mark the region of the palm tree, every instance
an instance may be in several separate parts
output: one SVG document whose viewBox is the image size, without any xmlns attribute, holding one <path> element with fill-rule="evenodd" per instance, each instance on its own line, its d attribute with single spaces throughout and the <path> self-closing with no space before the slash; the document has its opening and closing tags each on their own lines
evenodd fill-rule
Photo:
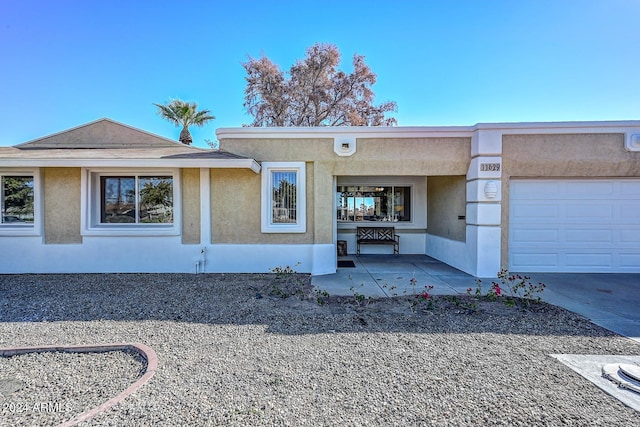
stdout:
<svg viewBox="0 0 640 427">
<path fill-rule="evenodd" d="M 183 125 L 179 138 L 180 142 L 189 146 L 192 142 L 192 138 L 188 128 L 189 126 L 193 125 L 201 127 L 208 122 L 216 118 L 208 110 L 197 111 L 197 103 L 193 102 L 187 102 L 176 99 L 171 101 L 164 105 L 154 104 L 158 109 L 158 114 L 177 126 Z"/>
</svg>

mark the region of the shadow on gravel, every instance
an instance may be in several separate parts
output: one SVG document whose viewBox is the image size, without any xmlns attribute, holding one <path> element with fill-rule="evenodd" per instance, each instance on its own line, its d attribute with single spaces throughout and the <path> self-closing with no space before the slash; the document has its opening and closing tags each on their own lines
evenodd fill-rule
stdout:
<svg viewBox="0 0 640 427">
<path fill-rule="evenodd" d="M 591 323 L 587 319 L 558 307 L 542 303 L 525 307 L 518 305 L 509 307 L 499 301 L 475 301 L 466 297 L 433 297 L 431 304 L 406 295 L 393 298 L 368 299 L 357 297 L 329 297 L 313 292 L 308 275 L 298 274 L 279 275 L 275 274 L 92 274 L 0 275 L 0 322 L 49 322 L 109 320 L 118 321 L 164 321 L 238 325 L 259 324 L 267 326 L 267 332 L 281 334 L 309 334 L 334 332 L 495 333 L 506 334 L 590 336 L 596 337 L 615 336 L 615 334 Z"/>
</svg>

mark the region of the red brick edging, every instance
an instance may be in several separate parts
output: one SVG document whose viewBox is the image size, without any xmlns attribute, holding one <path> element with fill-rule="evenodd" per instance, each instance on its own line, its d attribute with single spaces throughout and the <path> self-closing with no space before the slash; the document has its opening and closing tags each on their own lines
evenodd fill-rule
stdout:
<svg viewBox="0 0 640 427">
<path fill-rule="evenodd" d="M 121 351 L 127 350 L 136 352 L 142 356 L 147 362 L 147 366 L 142 376 L 119 394 L 97 407 L 84 412 L 70 420 L 62 424 L 58 427 L 67 427 L 74 426 L 81 422 L 86 421 L 107 410 L 114 406 L 136 391 L 153 377 L 158 366 L 158 359 L 154 350 L 150 347 L 143 344 L 135 343 L 127 344 L 105 344 L 83 345 L 58 345 L 23 347 L 0 348 L 0 356 L 11 356 L 30 353 L 57 352 L 79 353 Z"/>
</svg>

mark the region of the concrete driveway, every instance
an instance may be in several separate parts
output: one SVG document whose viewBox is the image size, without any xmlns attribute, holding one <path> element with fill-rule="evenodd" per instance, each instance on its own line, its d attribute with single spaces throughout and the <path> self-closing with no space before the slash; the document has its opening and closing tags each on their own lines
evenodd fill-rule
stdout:
<svg viewBox="0 0 640 427">
<path fill-rule="evenodd" d="M 423 291 L 425 286 L 434 286 L 431 293 L 439 295 L 465 294 L 467 289 L 476 287 L 476 278 L 425 255 L 363 255 L 341 258 L 341 261 L 353 261 L 353 267 L 339 267 L 335 274 L 312 277 L 312 283 L 316 288 L 325 290 L 333 295 L 351 295 L 355 293 L 371 296 L 381 297 L 408 294 Z M 551 273 L 523 273 L 531 277 L 533 283 L 543 282 L 547 287 L 542 294 L 543 301 L 568 309 L 589 319 L 594 323 L 640 342 L 640 274 Z M 485 278 L 483 282 L 485 292 L 491 281 Z"/>
<path fill-rule="evenodd" d="M 543 300 L 552 304 L 557 305 L 577 313 L 589 319 L 594 323 L 620 334 L 631 338 L 640 342 L 640 274 L 605 273 L 530 273 L 533 283 L 544 282 L 547 287 L 543 293 Z"/>
</svg>

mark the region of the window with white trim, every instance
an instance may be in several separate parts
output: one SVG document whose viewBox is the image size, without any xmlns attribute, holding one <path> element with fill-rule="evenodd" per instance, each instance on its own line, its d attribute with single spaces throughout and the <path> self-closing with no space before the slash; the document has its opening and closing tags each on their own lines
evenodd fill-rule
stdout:
<svg viewBox="0 0 640 427">
<path fill-rule="evenodd" d="M 1 225 L 22 226 L 29 226 L 33 227 L 35 215 L 35 194 L 34 192 L 35 180 L 33 175 L 17 175 L 8 174 L 4 175 L 0 175 L 0 181 L 1 185 L 0 192 L 0 201 L 2 214 L 0 221 Z"/>
<path fill-rule="evenodd" d="M 306 233 L 306 197 L 305 162 L 262 162 L 262 210 L 261 228 L 263 233 Z"/>
<path fill-rule="evenodd" d="M 173 224 L 173 178 L 169 176 L 146 176 L 134 175 L 132 176 L 100 176 L 100 224 L 116 223 L 153 224 Z"/>
<path fill-rule="evenodd" d="M 179 174 L 173 170 L 163 170 L 144 172 L 122 171 L 89 171 L 89 196 L 88 229 L 96 231 L 107 231 L 116 229 L 125 230 L 138 230 L 152 232 L 163 231 L 175 232 L 177 220 L 175 211 L 179 185 L 176 181 Z"/>
<path fill-rule="evenodd" d="M 411 222 L 411 186 L 379 185 L 367 185 L 365 186 L 337 186 L 337 221 L 342 222 L 379 221 L 386 222 Z"/>
</svg>

